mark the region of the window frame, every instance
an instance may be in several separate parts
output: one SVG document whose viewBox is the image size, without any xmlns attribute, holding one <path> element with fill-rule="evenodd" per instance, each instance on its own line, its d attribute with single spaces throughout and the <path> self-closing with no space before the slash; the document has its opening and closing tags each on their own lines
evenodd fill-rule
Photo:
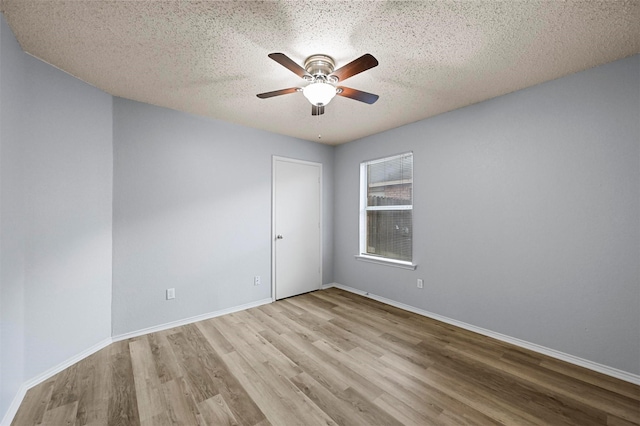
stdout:
<svg viewBox="0 0 640 426">
<path fill-rule="evenodd" d="M 411 151 L 360 162 L 359 211 L 359 244 L 358 253 L 355 257 L 359 260 L 367 262 L 374 263 L 408 269 L 415 270 L 417 266 L 414 262 L 413 249 L 414 245 L 413 232 L 413 214 L 411 219 L 412 237 L 411 235 L 412 253 L 412 259 L 409 261 L 374 255 L 367 253 L 367 211 L 390 211 L 409 210 L 413 211 L 414 199 L 414 182 L 413 175 L 414 153 Z M 411 155 L 412 169 L 411 192 L 411 205 L 370 206 L 367 206 L 368 194 L 368 166 L 408 156 Z"/>
</svg>

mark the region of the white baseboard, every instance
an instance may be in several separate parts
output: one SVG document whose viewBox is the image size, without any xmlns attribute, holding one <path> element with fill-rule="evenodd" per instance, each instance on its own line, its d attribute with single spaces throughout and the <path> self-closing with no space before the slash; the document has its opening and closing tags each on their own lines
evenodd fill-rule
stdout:
<svg viewBox="0 0 640 426">
<path fill-rule="evenodd" d="M 347 286 L 336 283 L 323 285 L 322 289 L 334 287 L 356 294 L 364 296 L 398 308 L 430 318 L 511 344 L 567 362 L 576 365 L 634 384 L 640 385 L 640 375 L 634 374 L 588 360 L 568 354 L 549 348 L 489 330 L 459 321 L 396 301 Z"/>
<path fill-rule="evenodd" d="M 20 387 L 17 393 L 4 416 L 0 422 L 0 426 L 9 426 L 13 420 L 25 396 L 28 389 L 26 387 L 24 382 Z"/>
<path fill-rule="evenodd" d="M 270 297 L 264 299 L 233 307 L 220 310 L 183 319 L 135 331 L 113 336 L 113 342 L 117 342 L 123 340 L 148 334 L 173 328 L 193 323 L 240 311 L 267 304 L 272 303 L 272 299 Z"/>
<path fill-rule="evenodd" d="M 0 423 L 3 426 L 9 426 L 16 414 L 28 390 L 37 385 L 44 382 L 55 375 L 85 358 L 110 345 L 112 342 L 112 338 L 106 338 L 89 348 L 69 358 L 61 363 L 38 375 L 28 380 L 21 385 L 8 410 Z"/>
<path fill-rule="evenodd" d="M 112 343 L 130 338 L 168 329 L 240 311 L 270 303 L 272 303 L 272 298 L 267 298 L 261 300 L 233 307 L 159 325 L 115 336 L 108 338 L 70 358 L 41 374 L 23 383 L 20 387 L 9 408 L 0 422 L 0 426 L 10 426 L 28 390 L 37 385 L 45 381 L 67 368 L 98 351 L 108 346 Z"/>
</svg>

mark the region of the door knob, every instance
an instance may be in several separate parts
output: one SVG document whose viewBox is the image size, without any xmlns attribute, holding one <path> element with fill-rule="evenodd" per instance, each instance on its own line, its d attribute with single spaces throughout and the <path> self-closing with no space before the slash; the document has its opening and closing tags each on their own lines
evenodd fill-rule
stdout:
<svg viewBox="0 0 640 426">
<path fill-rule="evenodd" d="M 283 239 L 283 236 L 280 234 L 279 233 L 276 237 L 276 239 Z"/>
</svg>

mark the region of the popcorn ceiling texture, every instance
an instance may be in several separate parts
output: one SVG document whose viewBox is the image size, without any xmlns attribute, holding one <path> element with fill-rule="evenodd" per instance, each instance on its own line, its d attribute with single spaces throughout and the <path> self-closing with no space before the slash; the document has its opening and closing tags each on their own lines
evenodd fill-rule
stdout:
<svg viewBox="0 0 640 426">
<path fill-rule="evenodd" d="M 611 0 L 481 1 L 359 2 L 287 1 L 269 2 L 223 1 L 188 1 L 2 0 L 0 7 L 24 51 L 113 95 L 323 143 L 340 144 L 638 53 L 640 49 L 640 2 Z M 257 93 L 305 85 L 301 79 L 266 56 L 281 51 L 300 64 L 311 54 L 326 54 L 335 58 L 337 68 L 367 52 L 375 56 L 381 65 L 345 81 L 343 85 L 381 95 L 373 106 L 338 96 L 327 106 L 324 116 L 311 117 L 311 107 L 300 92 L 264 100 L 256 98 Z"/>
</svg>

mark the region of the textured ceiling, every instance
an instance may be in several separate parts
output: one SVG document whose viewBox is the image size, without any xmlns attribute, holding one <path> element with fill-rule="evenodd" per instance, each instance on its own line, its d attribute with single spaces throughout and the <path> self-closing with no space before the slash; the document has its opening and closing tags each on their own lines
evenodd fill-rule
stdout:
<svg viewBox="0 0 640 426">
<path fill-rule="evenodd" d="M 482 1 L 359 2 L 305 1 L 252 2 L 242 1 L 190 1 L 2 0 L 0 6 L 23 50 L 113 95 L 323 143 L 340 144 L 638 53 L 640 49 L 640 2 L 608 0 Z M 380 99 L 373 106 L 338 96 L 328 105 L 324 115 L 312 117 L 310 105 L 300 92 L 263 100 L 255 94 L 304 84 L 303 80 L 266 56 L 271 52 L 282 52 L 301 65 L 309 55 L 322 53 L 334 57 L 337 68 L 366 53 L 374 55 L 381 64 L 340 84 L 380 95 Z"/>
</svg>

